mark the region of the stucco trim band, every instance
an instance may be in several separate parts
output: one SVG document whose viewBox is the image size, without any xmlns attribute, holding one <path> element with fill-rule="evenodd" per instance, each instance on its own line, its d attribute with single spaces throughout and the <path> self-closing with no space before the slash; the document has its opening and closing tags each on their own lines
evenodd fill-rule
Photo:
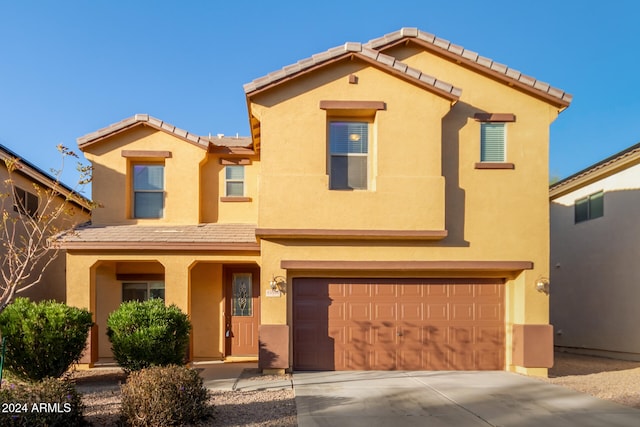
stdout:
<svg viewBox="0 0 640 427">
<path fill-rule="evenodd" d="M 530 261 L 333 261 L 281 260 L 281 268 L 288 270 L 376 270 L 381 271 L 385 270 L 440 271 L 516 271 L 529 270 L 533 269 L 534 264 Z"/>
<path fill-rule="evenodd" d="M 514 365 L 530 368 L 551 368 L 554 362 L 553 329 L 553 325 L 543 324 L 513 324 L 513 346 L 512 357 Z"/>
<path fill-rule="evenodd" d="M 361 240 L 441 240 L 447 237 L 448 233 L 447 230 L 366 230 L 344 229 L 287 229 L 265 228 L 257 228 L 255 232 L 257 236 L 265 240 L 270 239 L 338 239 Z"/>
</svg>

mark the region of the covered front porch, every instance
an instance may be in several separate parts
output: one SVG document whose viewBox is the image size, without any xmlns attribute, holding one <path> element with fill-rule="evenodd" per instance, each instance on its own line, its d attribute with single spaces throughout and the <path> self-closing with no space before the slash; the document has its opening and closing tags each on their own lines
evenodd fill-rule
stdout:
<svg viewBox="0 0 640 427">
<path fill-rule="evenodd" d="M 260 321 L 260 277 L 259 256 L 250 254 L 228 256 L 164 254 L 106 254 L 96 255 L 75 253 L 70 250 L 67 255 L 68 274 L 67 281 L 67 304 L 87 308 L 93 313 L 95 324 L 91 331 L 86 351 L 80 363 L 85 367 L 112 362 L 113 356 L 106 332 L 107 318 L 123 301 L 162 298 L 167 305 L 174 304 L 189 316 L 192 324 L 188 357 L 190 361 L 256 360 L 258 355 L 258 325 Z"/>
</svg>

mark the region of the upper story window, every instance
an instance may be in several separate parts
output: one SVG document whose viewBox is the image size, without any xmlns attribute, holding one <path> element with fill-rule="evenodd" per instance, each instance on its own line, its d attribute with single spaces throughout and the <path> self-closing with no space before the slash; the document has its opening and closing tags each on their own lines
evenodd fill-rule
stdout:
<svg viewBox="0 0 640 427">
<path fill-rule="evenodd" d="M 245 173 L 244 166 L 240 165 L 226 165 L 225 169 L 226 197 L 244 197 L 244 185 Z"/>
<path fill-rule="evenodd" d="M 38 211 L 39 200 L 37 195 L 17 187 L 15 187 L 14 192 L 15 196 L 14 207 L 14 211 L 18 212 L 22 214 L 29 216 L 34 219 Z"/>
<path fill-rule="evenodd" d="M 505 123 L 488 122 L 486 123 L 481 123 L 481 149 L 480 162 L 506 162 L 506 134 Z"/>
<path fill-rule="evenodd" d="M 164 165 L 158 164 L 133 164 L 133 218 L 162 218 L 164 209 Z"/>
<path fill-rule="evenodd" d="M 604 216 L 604 193 L 601 191 L 575 201 L 574 212 L 575 223 L 576 223 Z"/>
<path fill-rule="evenodd" d="M 331 121 L 329 125 L 329 140 L 330 156 L 329 160 L 330 180 L 330 189 L 368 189 L 368 152 L 369 148 L 368 135 L 369 122 Z"/>
<path fill-rule="evenodd" d="M 475 169 L 515 169 L 515 164 L 507 162 L 507 123 L 515 122 L 516 118 L 515 114 L 509 113 L 476 113 L 473 118 L 480 122 L 480 161 L 475 164 Z"/>
</svg>

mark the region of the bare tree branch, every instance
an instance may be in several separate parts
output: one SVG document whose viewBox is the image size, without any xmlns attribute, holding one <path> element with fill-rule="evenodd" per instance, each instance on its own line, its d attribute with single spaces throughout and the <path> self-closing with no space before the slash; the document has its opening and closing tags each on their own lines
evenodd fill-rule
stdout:
<svg viewBox="0 0 640 427">
<path fill-rule="evenodd" d="M 59 254 L 59 246 L 54 238 L 58 234 L 73 227 L 76 205 L 92 207 L 89 202 L 79 195 L 79 190 L 91 181 L 92 168 L 78 162 L 79 181 L 74 189 L 64 186 L 60 181 L 67 157 L 78 158 L 77 154 L 60 144 L 57 149 L 61 153 L 62 167 L 58 170 L 52 170 L 49 176 L 44 173 L 45 183 L 27 177 L 23 178 L 32 181 L 31 189 L 16 186 L 18 175 L 24 175 L 25 165 L 17 158 L 8 157 L 4 159 L 8 178 L 3 181 L 0 196 L 0 253 L 2 257 L 0 264 L 1 281 L 0 286 L 0 312 L 13 300 L 16 295 L 40 283 L 46 270 Z"/>
</svg>

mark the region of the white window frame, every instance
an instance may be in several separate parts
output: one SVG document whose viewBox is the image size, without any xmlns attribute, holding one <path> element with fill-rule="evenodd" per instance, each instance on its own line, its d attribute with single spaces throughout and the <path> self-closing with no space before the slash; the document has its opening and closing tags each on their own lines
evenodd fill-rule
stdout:
<svg viewBox="0 0 640 427">
<path fill-rule="evenodd" d="M 244 165 L 225 165 L 225 197 L 245 197 L 245 179 L 246 173 L 245 175 L 246 170 Z M 229 185 L 227 185 L 231 183 L 242 183 L 242 190 L 241 194 L 230 194 L 229 189 Z M 242 171 L 242 178 L 235 178 L 229 177 L 229 172 L 235 169 Z"/>
<path fill-rule="evenodd" d="M 328 150 L 329 154 L 328 159 L 329 185 L 329 189 L 334 190 L 350 190 L 361 191 L 370 189 L 370 183 L 371 167 L 370 163 L 371 141 L 371 122 L 366 120 L 351 119 L 343 118 L 333 118 L 328 121 Z M 332 149 L 331 132 L 331 126 L 335 123 L 356 123 L 366 125 L 367 133 L 367 153 L 334 152 Z M 360 187 L 339 187 L 333 182 L 332 163 L 334 157 L 346 157 L 348 161 L 348 157 L 364 157 L 365 159 L 366 174 L 364 186 Z"/>
<path fill-rule="evenodd" d="M 507 162 L 507 129 L 506 122 L 481 122 L 480 135 L 480 163 L 503 163 Z M 483 149 L 486 142 L 484 137 L 485 133 L 485 126 L 495 126 L 498 125 L 502 127 L 502 158 L 498 160 L 490 158 L 489 159 L 483 158 L 484 154 L 484 150 Z"/>
<path fill-rule="evenodd" d="M 131 164 L 131 172 L 132 204 L 131 209 L 133 218 L 138 219 L 157 219 L 164 218 L 166 181 L 165 176 L 165 165 L 162 163 L 148 163 L 142 162 L 140 163 L 135 163 Z M 135 177 L 136 171 L 136 167 L 162 167 L 162 189 L 136 189 L 136 181 Z M 147 194 L 151 193 L 162 193 L 161 204 L 159 207 L 159 216 L 143 216 L 136 212 L 136 196 L 139 194 Z"/>
</svg>

